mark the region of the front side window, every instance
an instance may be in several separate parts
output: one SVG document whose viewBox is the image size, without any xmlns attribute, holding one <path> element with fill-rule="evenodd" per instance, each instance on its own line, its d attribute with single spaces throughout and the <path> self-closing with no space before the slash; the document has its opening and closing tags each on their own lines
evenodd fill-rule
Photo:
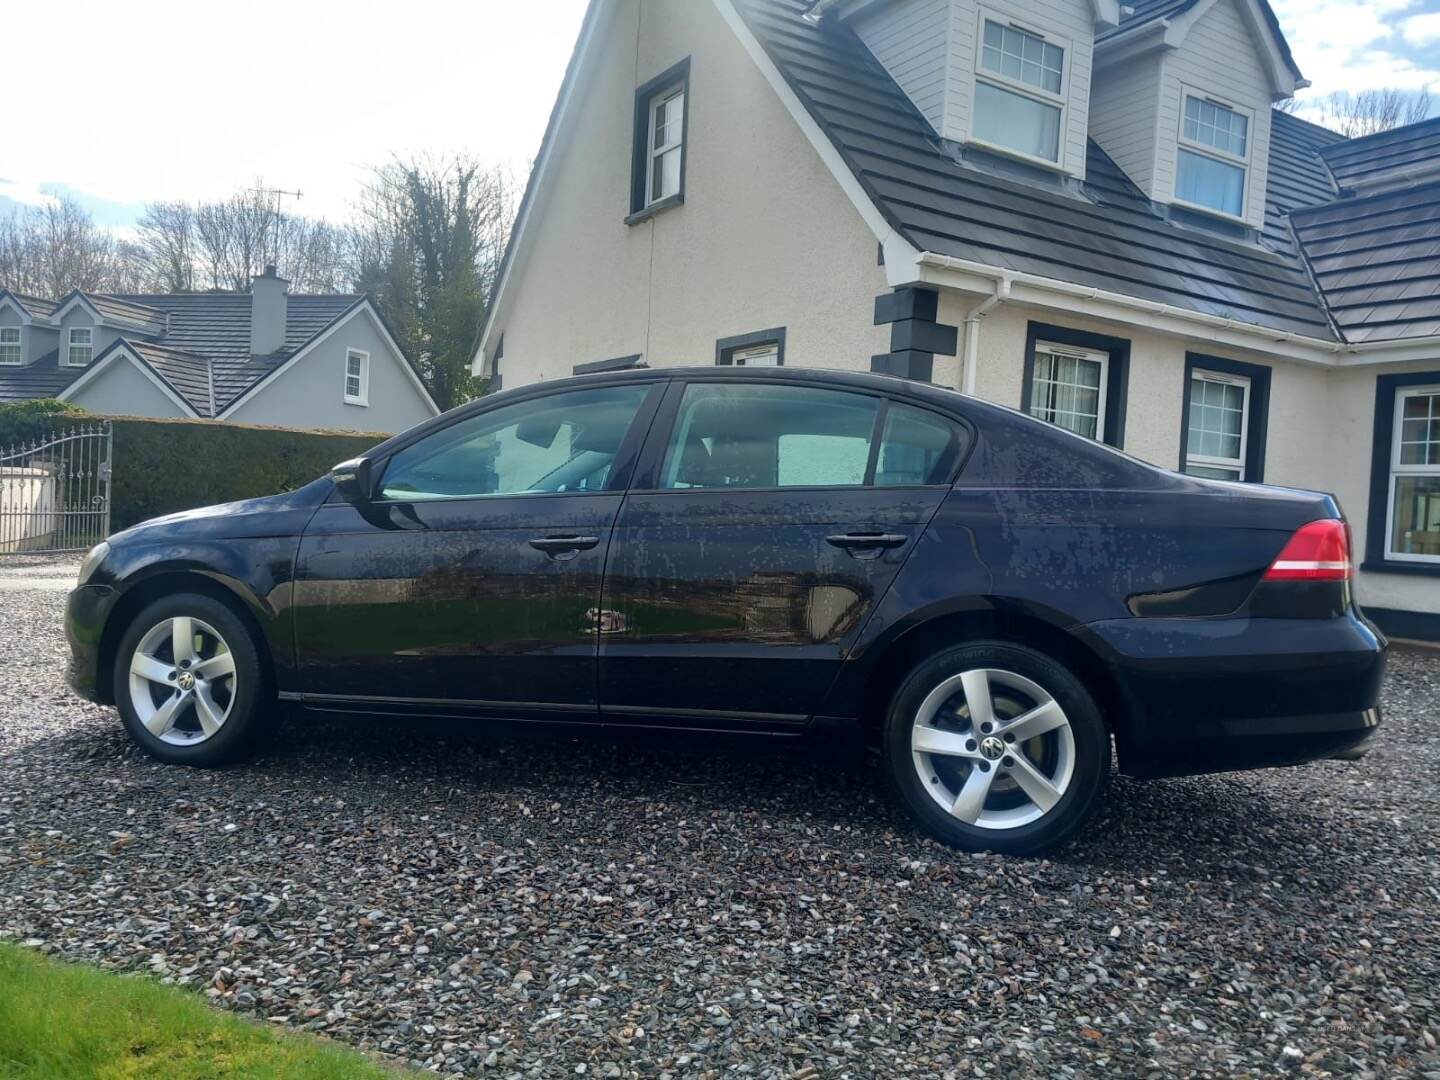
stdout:
<svg viewBox="0 0 1440 1080">
<path fill-rule="evenodd" d="M 369 353 L 359 349 L 347 349 L 344 385 L 344 401 L 348 404 L 368 406 Z"/>
<path fill-rule="evenodd" d="M 381 487 L 382 498 L 396 502 L 605 490 L 616 455 L 650 388 L 644 385 L 577 390 L 524 401 L 471 416 L 427 437 L 396 454 L 387 467 Z"/>
<path fill-rule="evenodd" d="M 687 386 L 675 424 L 662 473 L 662 487 L 669 489 L 722 488 L 844 487 L 865 485 L 879 401 L 865 395 L 821 388 L 787 385 L 701 384 Z"/>
<path fill-rule="evenodd" d="M 1043 342 L 1036 342 L 1028 410 L 1031 415 L 1091 439 L 1103 440 L 1108 357 L 1106 353 L 1072 348 Z"/>
<path fill-rule="evenodd" d="M 1251 382 L 1244 377 L 1194 370 L 1191 376 L 1189 407 L 1187 422 L 1185 472 L 1191 475 L 1213 479 L 1240 481 L 1246 480 L 1245 470 Z"/>
<path fill-rule="evenodd" d="M 0 365 L 18 365 L 22 362 L 21 343 L 21 327 L 0 327 Z"/>
<path fill-rule="evenodd" d="M 93 355 L 93 330 L 88 327 L 73 327 L 68 330 L 66 361 L 68 366 L 85 366 L 89 364 Z"/>
<path fill-rule="evenodd" d="M 1388 539 L 1388 555 L 1393 558 L 1417 561 L 1440 561 L 1440 386 L 1404 391 L 1397 395 L 1396 411 L 1390 468 L 1390 516 Z"/>
<path fill-rule="evenodd" d="M 1197 95 L 1186 93 L 1177 155 L 1176 198 L 1190 204 L 1236 217 L 1243 216 L 1250 137 L 1250 119 L 1246 114 Z"/>
<path fill-rule="evenodd" d="M 973 133 L 976 140 L 1046 161 L 1059 162 L 1064 99 L 1064 48 L 1036 34 L 988 18 L 983 20 L 983 39 L 975 89 Z"/>
</svg>

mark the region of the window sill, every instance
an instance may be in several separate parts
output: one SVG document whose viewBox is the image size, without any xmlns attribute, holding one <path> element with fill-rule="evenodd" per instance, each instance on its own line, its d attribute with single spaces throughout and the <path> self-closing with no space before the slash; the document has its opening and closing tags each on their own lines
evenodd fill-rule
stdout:
<svg viewBox="0 0 1440 1080">
<path fill-rule="evenodd" d="M 357 407 L 368 408 L 370 402 L 346 398 L 344 402 L 345 405 Z"/>
<path fill-rule="evenodd" d="M 1427 577 L 1440 577 L 1440 557 L 1433 562 L 1415 562 L 1399 560 L 1367 560 L 1360 564 L 1359 569 L 1364 572 L 1370 573 L 1403 575 Z"/>
<path fill-rule="evenodd" d="M 625 218 L 624 223 L 628 226 L 633 226 L 641 223 L 677 206 L 684 205 L 684 193 L 679 193 L 657 201 Z"/>
<path fill-rule="evenodd" d="M 1063 146 L 1061 160 L 1053 160 L 1016 150 L 972 136 L 964 145 L 1004 158 L 1030 166 L 1061 177 L 1071 175 L 1063 162 Z"/>
</svg>

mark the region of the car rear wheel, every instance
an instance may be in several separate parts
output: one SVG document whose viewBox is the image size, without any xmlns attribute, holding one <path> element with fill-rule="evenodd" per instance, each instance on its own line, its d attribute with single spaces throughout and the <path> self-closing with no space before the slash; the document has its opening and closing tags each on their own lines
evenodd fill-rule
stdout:
<svg viewBox="0 0 1440 1080">
<path fill-rule="evenodd" d="M 114 697 L 125 727 L 135 742 L 156 758 L 168 763 L 210 767 L 230 762 L 255 748 L 272 708 L 265 673 L 252 632 L 233 610 L 214 598 L 199 594 L 179 594 L 154 602 L 139 613 L 124 634 L 117 652 L 114 673 Z"/>
<path fill-rule="evenodd" d="M 1110 737 L 1093 699 L 1073 673 L 1041 652 L 1003 642 L 983 642 L 949 649 L 920 664 L 895 693 L 886 722 L 884 746 L 888 778 L 901 801 L 924 829 L 939 840 L 965 850 L 1029 855 L 1055 846 L 1073 834 L 1097 808 L 1110 768 Z"/>
</svg>

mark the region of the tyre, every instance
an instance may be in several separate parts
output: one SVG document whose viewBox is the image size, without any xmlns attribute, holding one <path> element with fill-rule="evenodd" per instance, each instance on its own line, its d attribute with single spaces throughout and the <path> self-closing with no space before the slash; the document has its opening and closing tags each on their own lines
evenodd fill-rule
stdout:
<svg viewBox="0 0 1440 1080">
<path fill-rule="evenodd" d="M 239 616 L 225 604 L 207 595 L 188 593 L 165 597 L 147 606 L 134 619 L 120 640 L 114 667 L 114 698 L 126 729 L 136 743 L 162 762 L 213 768 L 235 760 L 256 749 L 273 710 L 272 696 L 254 635 Z"/>
<path fill-rule="evenodd" d="M 1097 808 L 1110 773 L 1110 736 L 1092 697 L 1078 679 L 1062 665 L 1033 649 L 1002 642 L 982 642 L 946 649 L 918 665 L 893 695 L 883 736 L 885 768 L 893 790 L 917 823 L 934 838 L 962 850 L 1031 855 L 1055 846 L 1073 834 Z"/>
</svg>

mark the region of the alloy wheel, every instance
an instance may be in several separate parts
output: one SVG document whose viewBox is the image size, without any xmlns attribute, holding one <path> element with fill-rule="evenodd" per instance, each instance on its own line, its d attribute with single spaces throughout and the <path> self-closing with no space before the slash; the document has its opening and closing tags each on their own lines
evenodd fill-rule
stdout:
<svg viewBox="0 0 1440 1080">
<path fill-rule="evenodd" d="M 213 738 L 223 727 L 235 702 L 236 664 L 228 644 L 211 625 L 194 617 L 176 616 L 154 626 L 139 640 L 129 666 L 129 693 L 135 715 L 147 731 L 162 742 L 175 746 L 193 746 Z"/>
<path fill-rule="evenodd" d="M 1062 706 L 1037 683 L 1014 672 L 992 669 L 974 669 L 946 678 L 924 698 L 914 717 L 911 736 L 912 759 L 922 784 L 942 810 L 964 824 L 993 831 L 1020 828 L 1044 817 L 1062 799 L 1073 777 L 1076 755 L 1073 730 Z"/>
</svg>

